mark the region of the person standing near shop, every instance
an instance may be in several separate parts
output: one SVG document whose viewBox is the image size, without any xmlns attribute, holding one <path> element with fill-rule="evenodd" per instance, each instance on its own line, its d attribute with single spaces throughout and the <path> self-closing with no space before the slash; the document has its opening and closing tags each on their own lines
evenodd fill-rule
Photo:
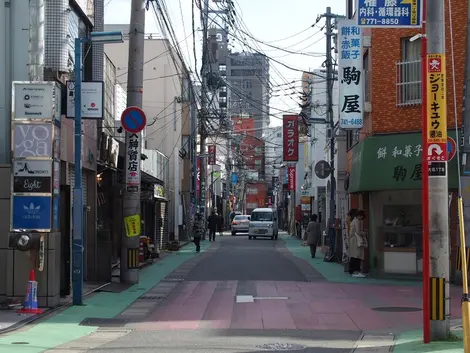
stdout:
<svg viewBox="0 0 470 353">
<path fill-rule="evenodd" d="M 363 210 L 359 210 L 352 221 L 350 226 L 349 239 L 349 273 L 354 277 L 363 278 L 367 276 L 361 272 L 361 265 L 365 257 L 365 250 L 368 246 L 367 240 L 365 236 L 365 232 L 361 231 L 360 226 L 360 222 L 365 219 L 365 213 Z"/>
<path fill-rule="evenodd" d="M 223 236 L 224 226 L 224 219 L 221 213 L 219 216 L 218 214 L 219 221 L 218 228 L 219 236 Z"/>
<path fill-rule="evenodd" d="M 210 216 L 209 216 L 207 221 L 208 225 L 209 233 L 209 241 L 215 241 L 215 237 L 218 225 L 219 225 L 219 218 L 215 211 L 212 211 Z"/>
<path fill-rule="evenodd" d="M 304 234 L 304 245 L 308 245 L 310 248 L 311 258 L 315 258 L 317 246 L 321 238 L 321 226 L 317 221 L 318 217 L 316 214 L 312 214 L 306 230 Z"/>
</svg>

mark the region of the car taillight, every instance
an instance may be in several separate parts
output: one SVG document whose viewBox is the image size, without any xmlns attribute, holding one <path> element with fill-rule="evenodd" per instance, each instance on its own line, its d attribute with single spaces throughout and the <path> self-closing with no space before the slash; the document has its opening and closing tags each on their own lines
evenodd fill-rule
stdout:
<svg viewBox="0 0 470 353">
<path fill-rule="evenodd" d="M 234 221 L 234 222 L 231 224 L 236 225 L 239 223 Z"/>
</svg>

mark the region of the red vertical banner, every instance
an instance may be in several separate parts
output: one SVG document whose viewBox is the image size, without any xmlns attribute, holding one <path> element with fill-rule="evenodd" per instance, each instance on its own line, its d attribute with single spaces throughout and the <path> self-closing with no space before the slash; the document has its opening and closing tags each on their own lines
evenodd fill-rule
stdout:
<svg viewBox="0 0 470 353">
<path fill-rule="evenodd" d="M 200 182 L 201 184 L 200 177 L 201 163 L 201 159 L 199 158 L 197 158 L 197 172 L 196 189 L 196 199 L 199 200 L 200 194 Z"/>
<path fill-rule="evenodd" d="M 288 187 L 290 191 L 295 191 L 296 189 L 296 168 L 295 166 L 291 166 L 287 168 L 288 170 Z"/>
<path fill-rule="evenodd" d="M 216 165 L 216 146 L 214 145 L 209 145 L 208 148 L 208 164 L 211 165 Z"/>
<path fill-rule="evenodd" d="M 298 120 L 298 115 L 283 115 L 283 157 L 284 161 L 293 162 L 298 161 L 298 157 L 299 153 L 298 149 L 299 143 Z"/>
</svg>

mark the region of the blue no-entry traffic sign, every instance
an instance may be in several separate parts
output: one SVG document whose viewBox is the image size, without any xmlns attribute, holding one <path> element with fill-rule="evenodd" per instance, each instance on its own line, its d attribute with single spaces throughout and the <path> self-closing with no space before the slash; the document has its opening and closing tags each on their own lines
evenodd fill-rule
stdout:
<svg viewBox="0 0 470 353">
<path fill-rule="evenodd" d="M 123 112 L 121 116 L 121 123 L 123 128 L 127 131 L 131 133 L 136 133 L 140 132 L 145 128 L 147 121 L 145 113 L 139 108 L 134 106 L 126 108 Z"/>
<path fill-rule="evenodd" d="M 362 27 L 377 28 L 400 28 L 421 27 L 422 21 L 422 0 L 358 0 L 358 26 Z"/>
</svg>

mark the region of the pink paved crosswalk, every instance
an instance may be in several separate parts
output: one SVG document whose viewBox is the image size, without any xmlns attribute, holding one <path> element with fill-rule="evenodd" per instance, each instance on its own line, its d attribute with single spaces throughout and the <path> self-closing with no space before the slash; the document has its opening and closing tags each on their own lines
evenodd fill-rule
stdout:
<svg viewBox="0 0 470 353">
<path fill-rule="evenodd" d="M 221 329 L 274 329 L 331 330 L 350 330 L 354 331 L 375 330 L 401 327 L 405 329 L 419 328 L 422 318 L 422 312 L 379 312 L 371 309 L 379 307 L 421 307 L 421 289 L 416 287 L 382 286 L 332 283 L 282 282 L 261 281 L 255 282 L 256 297 L 287 297 L 287 299 L 272 299 L 256 300 L 252 303 L 236 303 L 237 281 L 216 281 L 198 282 L 190 281 L 181 283 L 169 296 L 141 322 L 133 324 L 134 328 L 146 330 L 190 330 L 202 328 Z M 453 288 L 452 312 L 456 318 L 460 316 L 459 289 Z"/>
</svg>

